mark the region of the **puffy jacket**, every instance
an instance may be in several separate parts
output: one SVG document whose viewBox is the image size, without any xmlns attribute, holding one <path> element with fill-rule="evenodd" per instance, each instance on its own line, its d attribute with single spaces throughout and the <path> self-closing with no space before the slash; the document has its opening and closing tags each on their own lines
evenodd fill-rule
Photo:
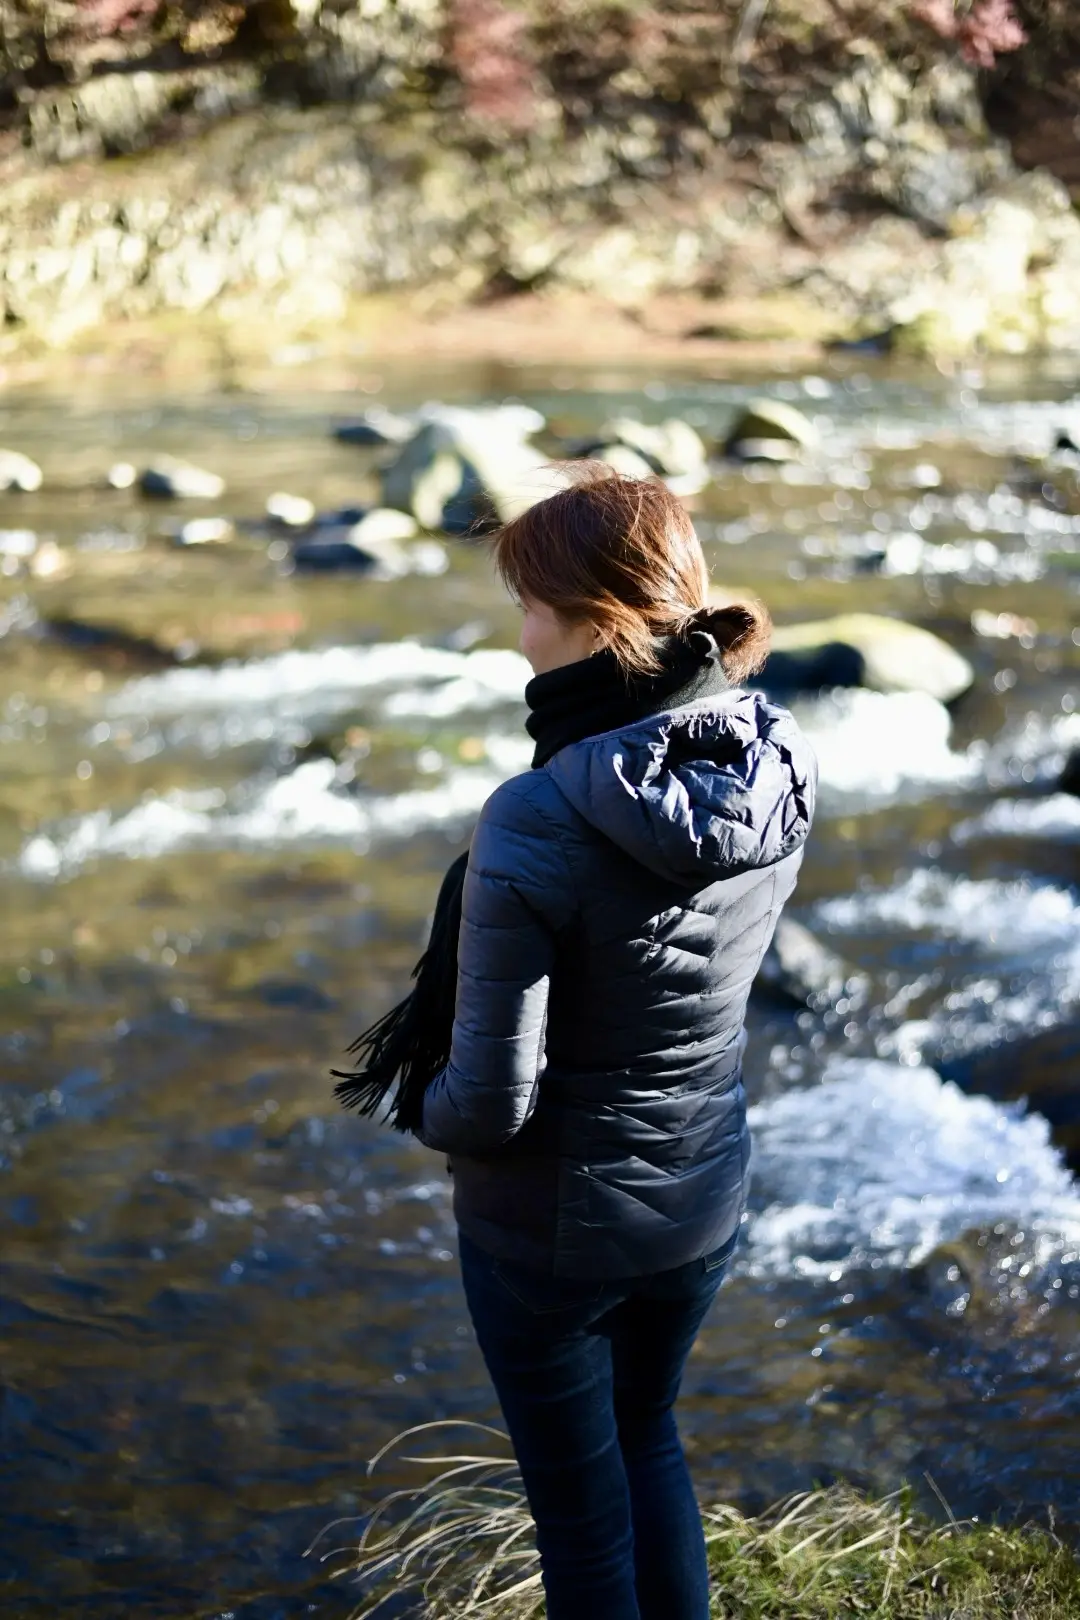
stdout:
<svg viewBox="0 0 1080 1620">
<path fill-rule="evenodd" d="M 452 1157 L 455 1215 L 463 1231 L 489 1253 L 561 1275 L 615 1279 L 670 1269 L 717 1248 L 733 1234 L 745 1203 L 749 1155 L 741 1065 L 747 997 L 783 904 L 794 887 L 813 813 L 817 771 L 812 750 L 789 713 L 755 693 L 728 691 L 564 747 L 543 766 L 505 782 L 487 801 L 473 837 L 463 897 L 456 1010 L 450 1062 L 425 1095 L 422 1140 Z"/>
</svg>

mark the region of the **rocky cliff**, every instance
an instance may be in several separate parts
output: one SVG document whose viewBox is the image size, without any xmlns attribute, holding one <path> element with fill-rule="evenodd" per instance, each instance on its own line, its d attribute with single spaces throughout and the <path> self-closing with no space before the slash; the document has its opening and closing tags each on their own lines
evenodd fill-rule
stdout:
<svg viewBox="0 0 1080 1620">
<path fill-rule="evenodd" d="M 1079 108 L 1076 25 L 1061 0 L 1028 0 L 1017 8 L 1022 50 L 1000 32 L 974 51 L 947 21 L 971 8 L 832 0 L 754 0 L 704 6 L 694 0 L 523 0 L 516 10 L 494 0 L 257 0 L 247 5 L 198 0 L 0 0 L 0 343 L 61 345 L 116 320 L 202 315 L 227 322 L 272 319 L 280 333 L 343 321 L 369 296 L 425 287 L 457 301 L 577 289 L 634 309 L 659 293 L 692 292 L 724 308 L 760 308 L 793 330 L 850 340 L 880 332 L 915 349 L 952 353 L 1080 345 L 1080 230 L 1067 185 L 1080 181 L 1073 107 Z"/>
</svg>

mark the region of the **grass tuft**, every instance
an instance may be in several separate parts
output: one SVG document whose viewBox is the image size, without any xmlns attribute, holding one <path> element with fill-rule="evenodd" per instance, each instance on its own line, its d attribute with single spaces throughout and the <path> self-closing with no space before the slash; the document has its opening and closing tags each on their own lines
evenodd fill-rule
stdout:
<svg viewBox="0 0 1080 1620">
<path fill-rule="evenodd" d="M 914 1509 L 908 1488 L 875 1502 L 845 1484 L 792 1496 L 756 1518 L 724 1505 L 704 1511 L 716 1620 L 1076 1620 L 1080 1615 L 1080 1564 L 1072 1550 L 1046 1529 L 958 1522 L 942 1501 L 949 1522 L 939 1526 Z M 388 1455 L 426 1470 L 422 1483 L 386 1494 L 369 1516 L 357 1547 L 321 1550 L 329 1525 L 310 1550 L 359 1583 L 364 1595 L 351 1620 L 392 1613 L 422 1620 L 531 1620 L 544 1612 L 538 1560 L 515 1462 L 507 1453 L 402 1453 L 403 1444 L 443 1428 L 472 1429 L 505 1441 L 499 1430 L 451 1420 L 409 1429 L 389 1443 L 369 1464 L 369 1476 Z"/>
</svg>

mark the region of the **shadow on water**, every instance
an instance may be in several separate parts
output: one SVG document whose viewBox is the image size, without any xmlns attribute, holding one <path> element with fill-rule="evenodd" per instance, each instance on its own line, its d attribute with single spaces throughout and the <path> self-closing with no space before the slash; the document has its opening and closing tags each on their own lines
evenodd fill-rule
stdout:
<svg viewBox="0 0 1080 1620">
<path fill-rule="evenodd" d="M 366 1459 L 398 1428 L 438 1416 L 497 1418 L 457 1284 L 447 1184 L 438 1158 L 335 1110 L 327 1072 L 351 1036 L 402 991 L 439 877 L 495 780 L 524 766 L 520 666 L 507 654 L 517 630 L 479 547 L 452 545 L 446 573 L 391 582 L 292 575 L 265 534 L 178 551 L 161 532 L 171 514 L 97 485 L 110 461 L 167 449 L 223 473 L 229 496 L 191 512 L 255 519 L 271 489 L 290 488 L 329 509 L 370 495 L 374 456 L 331 441 L 335 402 L 236 400 L 89 410 L 8 402 L 0 434 L 46 467 L 40 495 L 0 499 L 0 530 L 29 529 L 56 542 L 52 571 L 10 566 L 0 580 L 0 836 L 6 903 L 0 954 L 0 1210 L 3 1214 L 0 1605 L 11 1616 L 346 1615 L 353 1598 L 300 1554 L 325 1521 L 364 1511 Z M 1029 1090 L 1061 1132 L 1075 1115 L 1080 936 L 1075 822 L 1040 811 L 1075 731 L 1077 534 L 1015 470 L 1072 408 L 1055 378 L 1011 373 L 970 385 L 849 369 L 766 384 L 820 416 L 828 453 L 819 469 L 722 469 L 697 508 L 715 578 L 760 590 L 781 622 L 850 610 L 887 611 L 936 628 L 975 664 L 976 686 L 953 710 L 857 691 L 798 702 L 822 760 L 823 807 L 794 911 L 865 976 L 866 1001 L 814 1012 L 755 1002 L 748 1062 L 759 1162 L 747 1244 L 689 1367 L 684 1421 L 700 1487 L 750 1507 L 838 1474 L 883 1491 L 929 1471 L 956 1511 L 1078 1519 L 1080 1200 L 1041 1115 L 1001 1103 Z M 751 386 L 674 374 L 661 385 L 628 374 L 500 378 L 574 433 L 630 406 L 655 419 L 676 411 L 715 437 Z M 61 616 L 114 627 L 130 639 L 104 658 L 98 643 L 41 629 Z M 1015 635 L 976 633 L 1003 614 L 1034 626 Z M 407 377 L 386 390 L 396 406 L 418 397 Z"/>
</svg>

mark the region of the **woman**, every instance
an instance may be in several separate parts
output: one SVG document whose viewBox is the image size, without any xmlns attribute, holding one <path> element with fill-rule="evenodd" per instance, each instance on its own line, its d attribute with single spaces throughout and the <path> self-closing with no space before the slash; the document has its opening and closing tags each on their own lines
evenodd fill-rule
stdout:
<svg viewBox="0 0 1080 1620">
<path fill-rule="evenodd" d="M 535 673 L 526 690 L 534 768 L 500 787 L 485 804 L 472 841 L 461 907 L 456 1008 L 449 1061 L 423 1094 L 421 1140 L 451 1157 L 465 1296 L 517 1455 L 537 1531 L 549 1620 L 707 1620 L 708 1588 L 703 1529 L 672 1412 L 685 1360 L 732 1256 L 745 1203 L 749 1149 L 740 1066 L 747 995 L 783 905 L 794 886 L 813 812 L 816 762 L 790 714 L 738 686 L 763 663 L 770 631 L 763 609 L 748 604 L 709 611 L 704 555 L 688 516 L 663 484 L 595 471 L 512 520 L 494 539 L 497 568 L 524 611 L 520 646 Z"/>
</svg>

